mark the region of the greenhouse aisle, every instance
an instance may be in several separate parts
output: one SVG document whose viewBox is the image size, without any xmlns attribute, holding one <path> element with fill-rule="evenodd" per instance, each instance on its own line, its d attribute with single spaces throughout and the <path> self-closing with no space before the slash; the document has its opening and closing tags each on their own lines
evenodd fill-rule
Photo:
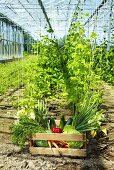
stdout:
<svg viewBox="0 0 114 170">
<path fill-rule="evenodd" d="M 109 85 L 105 83 L 103 87 L 104 93 L 103 97 L 104 101 L 102 106 L 105 110 L 106 118 L 107 116 L 107 121 L 106 125 L 103 125 L 107 128 L 108 132 L 108 135 L 101 138 L 98 139 L 100 140 L 93 139 L 89 148 L 88 149 L 88 157 L 83 159 L 77 159 L 65 157 L 56 157 L 32 156 L 28 153 L 28 149 L 27 148 L 22 151 L 18 147 L 13 145 L 9 140 L 8 138 L 9 136 L 8 132 L 9 132 L 8 126 L 12 123 L 16 110 L 16 109 L 11 106 L 11 101 L 18 96 L 22 96 L 23 90 L 24 89 L 20 89 L 9 95 L 5 97 L 1 100 L 0 107 L 2 116 L 4 112 L 4 116 L 3 118 L 0 114 L 0 120 L 2 123 L 4 118 L 5 122 L 4 127 L 1 122 L 0 125 L 0 130 L 4 132 L 4 136 L 3 138 L 3 133 L 0 133 L 0 142 L 1 140 L 0 147 L 0 170 L 19 170 L 23 169 L 24 170 L 28 169 L 31 170 L 31 169 L 36 170 L 55 170 L 84 170 L 88 169 L 93 170 L 113 170 L 114 164 L 114 86 L 109 86 Z"/>
<path fill-rule="evenodd" d="M 110 147 L 109 145 L 110 151 L 109 155 L 113 157 L 114 157 L 114 86 L 109 86 L 109 85 L 105 83 L 104 86 L 104 95 L 103 97 L 104 101 L 103 106 L 106 111 L 105 112 L 106 116 L 107 114 L 107 123 L 108 135 L 109 141 Z"/>
</svg>

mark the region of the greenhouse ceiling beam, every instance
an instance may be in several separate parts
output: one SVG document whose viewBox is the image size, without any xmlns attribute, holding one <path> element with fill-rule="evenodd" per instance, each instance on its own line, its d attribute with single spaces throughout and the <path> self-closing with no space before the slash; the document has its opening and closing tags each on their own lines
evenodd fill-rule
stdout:
<svg viewBox="0 0 114 170">
<path fill-rule="evenodd" d="M 11 10 L 11 11 L 17 15 L 17 11 L 16 13 L 11 7 L 7 6 L 6 5 L 7 8 Z"/>
<path fill-rule="evenodd" d="M 93 18 L 94 15 L 98 13 L 98 12 L 108 0 L 103 0 L 101 3 L 93 13 L 88 19 L 85 23 L 84 25 L 86 25 L 89 21 L 89 20 Z"/>
<path fill-rule="evenodd" d="M 38 0 L 38 2 L 42 10 L 48 24 L 50 29 L 53 30 L 50 22 L 47 14 L 43 4 L 42 1 L 43 0 Z"/>
<path fill-rule="evenodd" d="M 21 0 L 18 0 L 18 1 L 25 10 L 30 16 L 34 21 L 37 25 L 37 23 L 36 20 L 34 18 L 31 14 L 20 1 Z M 40 18 L 39 19 L 41 22 Z"/>
</svg>

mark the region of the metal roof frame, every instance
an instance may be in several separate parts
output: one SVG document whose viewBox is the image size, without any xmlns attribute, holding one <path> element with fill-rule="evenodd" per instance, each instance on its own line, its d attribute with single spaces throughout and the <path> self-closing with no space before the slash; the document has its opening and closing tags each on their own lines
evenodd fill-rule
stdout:
<svg viewBox="0 0 114 170">
<path fill-rule="evenodd" d="M 49 19 L 43 4 L 42 1 L 43 0 L 38 0 L 38 2 L 42 10 L 48 24 L 50 29 L 53 30 Z"/>
<path fill-rule="evenodd" d="M 43 0 L 17 0 L 13 1 L 7 0 L 8 1 L 2 0 L 1 0 L 0 5 L 1 12 L 2 10 L 6 11 L 2 14 L 4 14 L 13 20 L 14 20 L 15 25 L 19 26 L 25 30 L 29 30 L 27 31 L 32 33 L 30 34 L 34 36 L 41 35 L 49 35 L 47 31 L 48 31 L 47 28 L 51 29 L 49 30 L 54 30 L 54 34 L 57 38 L 56 34 L 61 35 L 64 37 L 67 33 L 71 22 L 75 22 L 78 20 L 83 23 L 83 24 L 87 27 L 89 22 L 89 27 L 92 27 L 92 23 L 94 25 L 95 20 L 94 19 L 98 12 L 98 26 L 99 24 L 101 19 L 104 23 L 104 26 L 101 21 L 101 25 L 103 29 L 105 25 L 105 23 L 109 22 L 107 16 L 102 15 L 101 11 L 101 7 L 107 14 L 106 10 L 107 11 L 109 7 L 107 5 L 105 10 L 105 6 L 106 2 L 110 0 L 93 0 L 92 3 L 87 3 L 90 1 L 88 0 L 77 0 L 79 1 L 73 0 L 60 0 L 56 1 L 56 0 L 51 1 Z M 90 12 L 89 13 L 89 16 L 84 20 L 85 19 L 82 20 L 80 16 L 81 11 L 80 13 L 78 6 L 84 9 L 83 6 L 86 5 L 86 1 L 87 2 L 86 11 Z M 95 6 L 93 2 L 95 2 L 97 6 Z M 114 27 L 114 23 L 111 27 L 111 28 Z M 90 30 L 91 32 L 91 28 L 89 28 Z M 99 28 L 96 29 L 100 29 L 100 26 Z M 53 12 L 53 14 L 50 13 Z M 78 15 L 75 14 L 78 13 Z M 3 7 L 4 9 L 1 8 Z"/>
</svg>

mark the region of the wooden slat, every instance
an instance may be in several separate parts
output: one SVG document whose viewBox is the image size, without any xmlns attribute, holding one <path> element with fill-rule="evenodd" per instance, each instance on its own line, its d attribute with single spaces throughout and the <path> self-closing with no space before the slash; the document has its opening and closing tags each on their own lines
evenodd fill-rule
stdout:
<svg viewBox="0 0 114 170">
<path fill-rule="evenodd" d="M 77 134 L 64 134 L 54 133 L 50 134 L 42 133 L 35 133 L 37 134 L 32 134 L 32 136 L 31 140 L 56 140 L 71 141 L 86 141 L 86 139 L 85 134 L 75 135 Z"/>
<path fill-rule="evenodd" d="M 59 156 L 59 153 L 57 149 L 55 148 L 49 149 L 51 148 L 37 147 L 30 147 L 29 149 L 31 154 L 34 155 L 38 154 L 43 155 L 54 155 Z M 62 155 L 67 156 L 76 156 L 83 157 L 87 156 L 87 154 L 86 149 L 78 149 L 64 148 L 60 148 L 60 152 L 61 150 Z"/>
</svg>

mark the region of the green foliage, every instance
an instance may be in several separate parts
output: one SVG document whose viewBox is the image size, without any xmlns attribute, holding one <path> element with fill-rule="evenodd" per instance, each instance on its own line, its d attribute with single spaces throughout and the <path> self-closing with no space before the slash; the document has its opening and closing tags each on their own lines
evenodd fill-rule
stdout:
<svg viewBox="0 0 114 170">
<path fill-rule="evenodd" d="M 44 101 L 38 101 L 38 103 L 36 104 L 30 105 L 29 107 L 21 109 L 17 114 L 18 121 L 14 124 L 11 127 L 12 137 L 12 141 L 13 143 L 22 147 L 24 146 L 24 145 L 28 138 L 29 139 L 31 134 L 36 133 L 45 133 L 48 128 L 48 124 L 47 109 L 45 104 Z"/>
<path fill-rule="evenodd" d="M 64 127 L 66 123 L 64 115 L 61 115 L 60 120 L 59 128 L 63 130 Z"/>
<path fill-rule="evenodd" d="M 63 130 L 63 133 L 66 134 L 82 134 L 80 132 L 76 130 L 74 126 L 70 125 L 66 125 Z M 77 142 L 73 141 L 71 141 L 67 142 L 67 143 L 70 148 L 81 148 L 82 147 L 84 143 L 83 142 L 75 141 Z"/>
<path fill-rule="evenodd" d="M 114 52 L 114 48 L 112 47 L 108 52 L 106 49 L 106 45 L 103 44 L 101 47 L 97 47 L 95 51 L 94 58 L 94 62 L 93 69 L 95 70 L 96 74 L 100 75 L 102 80 L 103 80 L 109 83 L 114 84 L 114 54 L 113 56 Z"/>
<path fill-rule="evenodd" d="M 100 93 L 98 89 L 99 79 L 100 77 L 96 75 L 95 74 L 92 68 L 93 67 L 93 63 L 92 46 L 91 41 L 87 39 L 85 39 L 85 32 L 83 28 L 79 22 L 76 23 L 76 24 L 72 26 L 68 35 L 66 39 L 64 47 L 64 51 L 62 53 L 62 57 L 61 57 L 63 68 L 63 74 L 65 82 L 66 88 L 68 95 L 68 100 L 76 105 L 78 112 L 79 108 L 80 104 L 81 104 L 86 93 L 91 93 L 91 91 L 96 91 L 99 93 Z M 93 32 L 92 39 L 94 38 L 96 34 L 94 33 Z"/>
<path fill-rule="evenodd" d="M 56 125 L 55 118 L 53 117 L 50 118 L 49 128 L 51 129 L 56 127 Z"/>
<path fill-rule="evenodd" d="M 97 34 L 94 32 L 92 32 L 90 36 L 91 39 L 93 39 L 97 37 Z"/>
<path fill-rule="evenodd" d="M 37 58 L 36 56 L 26 56 L 25 58 L 19 59 L 19 60 L 8 63 L 2 64 L 1 62 L 0 67 L 0 95 L 3 95 L 8 89 L 13 88 L 14 88 L 14 89 L 26 84 L 32 79 L 34 70 L 34 66 Z"/>
<path fill-rule="evenodd" d="M 74 127 L 75 125 L 76 130 L 81 131 L 79 132 L 84 132 L 89 131 L 95 129 L 99 129 L 102 121 L 104 120 L 103 112 L 102 110 L 98 110 L 99 108 L 99 97 L 97 93 L 96 96 L 91 94 L 91 95 L 88 96 L 88 95 L 84 98 L 82 106 L 81 105 L 79 113 L 74 116 L 73 117 L 73 121 L 72 123 Z"/>
<path fill-rule="evenodd" d="M 48 129 L 48 112 L 46 103 L 43 101 L 39 101 L 38 99 L 38 105 L 37 103 L 34 107 L 35 119 L 39 124 L 41 126 L 45 128 L 46 129 Z"/>
<path fill-rule="evenodd" d="M 34 143 L 35 146 L 40 147 L 48 147 L 48 142 L 43 140 L 36 140 Z"/>
<path fill-rule="evenodd" d="M 83 99 L 88 92 L 88 94 L 94 91 L 96 95 L 96 93 L 100 94 L 99 87 L 100 83 L 100 76 L 96 75 L 93 70 L 94 60 L 93 55 L 92 42 L 96 37 L 96 33 L 93 32 L 91 35 L 91 40 L 87 39 L 85 39 L 85 32 L 82 26 L 78 21 L 76 24 L 72 24 L 72 25 L 67 36 L 64 40 L 64 46 L 59 43 L 55 40 L 50 39 L 47 37 L 43 37 L 43 39 L 37 44 L 39 45 L 35 47 L 37 51 L 37 47 L 40 53 L 39 54 L 36 71 L 36 77 L 34 83 L 34 90 L 36 95 L 34 96 L 37 98 L 45 98 L 55 96 L 56 94 L 66 90 L 68 98 L 68 101 L 76 106 L 77 112 L 79 111 L 81 103 L 83 102 Z M 98 95 L 100 99 L 100 97 L 102 96 Z"/>
<path fill-rule="evenodd" d="M 51 28 L 47 30 L 47 32 L 52 33 L 54 32 L 53 29 L 51 29 Z"/>
<path fill-rule="evenodd" d="M 60 67 L 61 67 L 60 61 L 58 48 L 58 44 L 56 40 L 48 39 L 47 37 L 43 37 L 43 39 L 39 42 L 39 46 L 36 48 L 39 48 L 40 53 L 39 53 L 37 65 L 35 81 L 35 84 L 36 98 L 46 98 L 52 96 L 54 96 L 59 90 L 60 92 L 63 87 L 63 82 L 62 75 Z"/>
<path fill-rule="evenodd" d="M 24 114 L 25 115 L 26 115 L 31 118 L 35 119 L 38 123 L 39 124 L 43 127 L 46 128 L 48 128 L 48 114 L 47 105 L 45 101 L 42 100 L 38 101 L 40 100 L 34 101 L 36 100 L 30 100 L 33 98 L 26 98 L 28 99 L 24 99 L 24 103 L 19 106 L 22 106 L 22 109 L 21 110 L 17 112 L 18 117 Z M 21 102 L 23 101 L 22 99 Z"/>
<path fill-rule="evenodd" d="M 27 57 L 23 60 L 3 65 L 1 71 L 1 87 L 0 93 L 4 93 L 8 88 L 15 87 L 25 84 L 25 98 L 19 102 L 19 106 L 25 106 L 21 113 L 19 113 L 19 121 L 11 127 L 12 132 L 13 134 L 12 139 L 14 143 L 22 147 L 25 143 L 32 133 L 40 132 L 44 132 L 48 127 L 47 109 L 44 102 L 38 102 L 37 103 L 38 99 L 53 98 L 58 94 L 64 91 L 67 93 L 68 102 L 72 103 L 76 107 L 76 111 L 73 117 L 73 124 L 78 131 L 82 132 L 90 130 L 99 128 L 101 122 L 102 116 L 102 112 L 97 110 L 100 102 L 101 102 L 101 93 L 99 89 L 99 82 L 100 78 L 99 74 L 95 74 L 94 70 L 101 75 L 106 77 L 107 72 L 103 70 L 104 66 L 106 71 L 105 61 L 113 61 L 108 58 L 109 54 L 111 59 L 114 53 L 107 52 L 103 61 L 102 62 L 98 52 L 97 58 L 93 54 L 92 41 L 96 38 L 96 34 L 93 32 L 90 40 L 85 38 L 85 32 L 81 24 L 78 22 L 72 25 L 66 38 L 62 43 L 55 40 L 50 39 L 47 37 L 43 37 L 39 43 L 33 47 L 35 52 L 40 54 L 36 57 Z M 111 64 L 108 62 L 107 70 L 113 68 L 112 63 Z M 111 72 L 111 76 L 113 75 Z M 112 76 L 110 79 L 112 80 Z"/>
<path fill-rule="evenodd" d="M 39 125 L 37 121 L 30 118 L 29 119 L 27 115 L 23 115 L 25 116 L 21 116 L 18 123 L 17 123 L 13 125 L 12 125 L 11 129 L 12 135 L 12 142 L 16 145 L 21 146 L 19 147 L 23 147 L 25 143 L 27 140 L 28 138 L 29 140 L 30 135 L 34 133 L 41 133 L 45 132 L 44 128 L 43 128 Z"/>
<path fill-rule="evenodd" d="M 37 99 L 42 99 L 50 97 L 54 97 L 56 94 L 66 90 L 68 98 L 68 102 L 74 104 L 76 108 L 76 112 L 74 116 L 73 123 L 77 130 L 84 131 L 92 130 L 93 129 L 97 129 L 100 125 L 100 121 L 102 116 L 102 112 L 98 112 L 98 106 L 101 101 L 101 93 L 99 89 L 99 84 L 100 76 L 96 75 L 93 69 L 94 67 L 94 58 L 92 44 L 93 40 L 96 38 L 96 34 L 93 32 L 91 35 L 91 39 L 85 39 L 85 32 L 81 24 L 78 21 L 76 24 L 72 24 L 72 26 L 64 42 L 64 46 L 59 43 L 55 40 L 50 39 L 47 37 L 43 37 L 41 41 L 35 46 L 33 48 L 39 51 L 38 61 L 35 63 L 32 71 L 32 75 L 29 82 L 26 86 L 26 92 L 25 94 L 28 99 L 25 99 L 24 104 L 27 108 L 33 106 L 32 108 L 35 114 L 42 111 L 42 115 L 44 110 L 38 110 L 41 108 L 36 109 L 35 107 Z M 42 118 L 38 113 L 35 119 L 41 127 L 46 127 L 44 121 L 42 125 Z M 92 97 L 89 95 L 92 94 Z M 26 105 L 27 102 L 27 107 Z"/>
</svg>

